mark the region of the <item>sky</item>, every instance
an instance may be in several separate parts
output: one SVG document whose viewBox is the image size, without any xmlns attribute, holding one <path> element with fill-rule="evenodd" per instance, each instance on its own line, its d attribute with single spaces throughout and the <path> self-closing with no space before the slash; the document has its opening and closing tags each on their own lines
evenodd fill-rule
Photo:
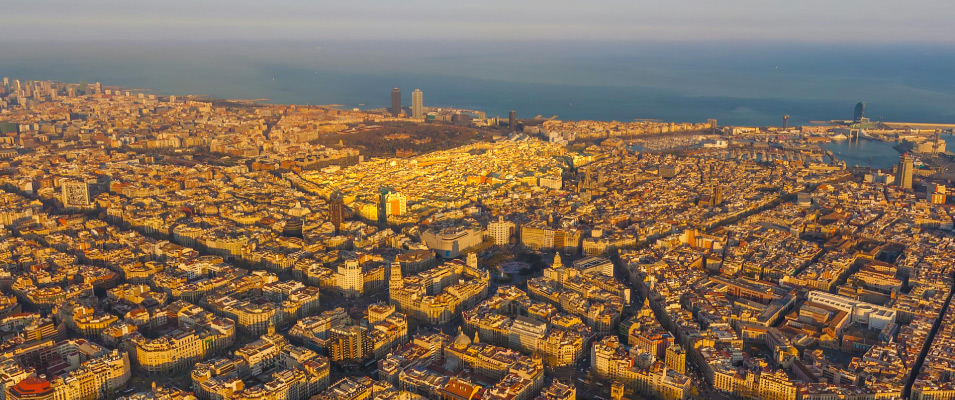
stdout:
<svg viewBox="0 0 955 400">
<path fill-rule="evenodd" d="M 539 0 L 347 0 L 170 0 L 154 1 L 126 0 L 8 0 L 2 7 L 4 31 L 0 41 L 204 40 L 437 40 L 589 40 L 672 41 L 748 40 L 767 41 L 896 43 L 955 43 L 955 0 L 595 0 L 591 1 Z"/>
</svg>

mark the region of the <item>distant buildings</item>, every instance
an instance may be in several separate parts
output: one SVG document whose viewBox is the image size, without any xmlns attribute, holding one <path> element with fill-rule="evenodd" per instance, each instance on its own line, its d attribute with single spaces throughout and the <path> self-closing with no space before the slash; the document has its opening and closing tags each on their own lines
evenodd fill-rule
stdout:
<svg viewBox="0 0 955 400">
<path fill-rule="evenodd" d="M 401 114 L 402 110 L 401 101 L 401 92 L 399 88 L 394 88 L 391 93 L 391 106 L 390 110 L 393 117 L 397 117 Z"/>
<path fill-rule="evenodd" d="M 412 106 L 411 104 L 412 116 L 413 118 L 418 119 L 424 118 L 423 101 L 423 94 L 421 90 L 415 89 L 412 93 Z"/>
<path fill-rule="evenodd" d="M 554 228 L 550 226 L 543 221 L 532 221 L 521 225 L 521 244 L 526 248 L 537 251 L 542 251 L 555 250 L 572 254 L 576 254 L 579 251 L 582 238 L 582 232 L 574 228 Z"/>
<path fill-rule="evenodd" d="M 380 359 L 384 357 L 396 347 L 407 342 L 408 321 L 404 314 L 396 312 L 396 306 L 388 304 L 372 304 L 366 310 L 368 317 L 359 322 L 354 321 L 340 308 L 324 312 L 319 316 L 300 319 L 290 331 L 290 336 L 296 340 L 302 342 L 308 348 L 318 351 L 327 351 L 333 362 L 358 362 L 373 357 Z"/>
<path fill-rule="evenodd" d="M 232 345 L 235 340 L 235 324 L 231 319 L 219 318 L 197 306 L 178 300 L 167 308 L 167 313 L 173 314 L 178 322 L 178 329 L 154 339 L 149 339 L 136 332 L 127 336 L 127 346 L 132 349 L 134 364 L 138 369 L 147 373 L 161 374 L 188 370 L 197 362 Z"/>
<path fill-rule="evenodd" d="M 391 303 L 395 305 L 405 314 L 420 321 L 433 324 L 441 324 L 449 322 L 463 310 L 474 306 L 487 295 L 491 278 L 487 271 L 473 268 L 456 259 L 431 269 L 406 278 L 402 277 L 400 268 L 392 266 L 389 282 L 389 295 Z"/>
<path fill-rule="evenodd" d="M 913 186 L 913 181 L 914 165 L 913 167 L 914 158 L 906 152 L 899 157 L 899 161 L 896 172 L 896 177 L 895 181 L 899 187 L 905 190 L 911 190 Z"/>
<path fill-rule="evenodd" d="M 4 392 L 8 400 L 81 400 L 111 397 L 126 385 L 131 376 L 130 360 L 127 353 L 116 350 L 110 351 L 94 343 L 82 339 L 57 342 L 49 341 L 41 342 L 25 348 L 17 349 L 18 357 L 28 364 L 24 366 L 3 364 L 3 380 L 9 383 Z M 54 375 L 37 374 L 34 368 L 42 368 L 50 372 L 56 371 Z M 35 372 L 30 375 L 24 367 Z M 16 383 L 8 382 L 12 377 Z"/>
</svg>

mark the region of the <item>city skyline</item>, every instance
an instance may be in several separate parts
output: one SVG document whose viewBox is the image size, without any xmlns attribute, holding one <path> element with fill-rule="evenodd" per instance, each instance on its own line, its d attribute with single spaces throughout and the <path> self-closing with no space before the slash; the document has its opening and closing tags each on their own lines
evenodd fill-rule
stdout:
<svg viewBox="0 0 955 400">
<path fill-rule="evenodd" d="M 165 2 L 36 0 L 5 3 L 0 52 L 0 400 L 943 400 L 955 397 L 955 142 L 955 2 L 939 0 L 685 0 L 677 2 L 606 0 L 443 1 L 171 0 Z"/>
<path fill-rule="evenodd" d="M 510 111 L 506 117 L 488 117 L 483 111 L 423 106 L 423 90 L 413 90 L 410 113 L 385 107 L 350 110 L 335 106 L 267 104 L 120 88 L 99 82 L 52 82 L 3 77 L 0 86 L 0 317 L 7 326 L 0 383 L 11 400 L 289 399 L 328 400 L 346 397 L 386 400 L 438 398 L 504 400 L 620 400 L 637 396 L 672 399 L 733 398 L 790 400 L 850 397 L 867 400 L 955 395 L 955 385 L 945 380 L 955 339 L 953 320 L 955 237 L 949 211 L 955 164 L 946 147 L 955 125 L 873 121 L 847 103 L 840 119 L 804 125 L 744 126 L 707 122 L 562 120 Z M 858 157 L 870 156 L 862 141 L 891 149 L 890 168 L 851 166 L 828 146 L 854 142 Z"/>
</svg>

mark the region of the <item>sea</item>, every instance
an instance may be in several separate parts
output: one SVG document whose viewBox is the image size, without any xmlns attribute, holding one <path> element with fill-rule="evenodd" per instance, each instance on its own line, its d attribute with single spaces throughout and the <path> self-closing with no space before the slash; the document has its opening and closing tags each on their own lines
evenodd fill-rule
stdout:
<svg viewBox="0 0 955 400">
<path fill-rule="evenodd" d="M 845 140 L 821 144 L 821 148 L 832 152 L 835 157 L 845 162 L 849 167 L 869 167 L 879 169 L 888 169 L 897 164 L 900 153 L 894 147 L 896 143 L 862 138 L 862 139 Z M 952 152 L 955 148 L 955 136 L 947 133 L 940 135 L 940 139 L 944 140 L 946 146 L 945 151 Z"/>
<path fill-rule="evenodd" d="M 714 118 L 722 125 L 780 125 L 783 115 L 790 115 L 790 125 L 837 119 L 850 119 L 856 102 L 867 102 L 866 114 L 871 120 L 955 123 L 955 44 L 844 44 L 772 42 L 505 41 L 178 41 L 164 42 L 114 40 L 102 42 L 0 42 L 0 75 L 23 80 L 88 81 L 134 89 L 147 89 L 157 94 L 190 94 L 239 99 L 267 98 L 270 103 L 339 105 L 346 108 L 374 109 L 389 106 L 392 87 L 400 88 L 406 106 L 414 89 L 423 90 L 424 105 L 479 110 L 490 116 L 505 116 L 513 109 L 519 118 L 554 117 L 565 120 L 583 119 L 629 121 L 637 119 L 696 122 Z"/>
</svg>

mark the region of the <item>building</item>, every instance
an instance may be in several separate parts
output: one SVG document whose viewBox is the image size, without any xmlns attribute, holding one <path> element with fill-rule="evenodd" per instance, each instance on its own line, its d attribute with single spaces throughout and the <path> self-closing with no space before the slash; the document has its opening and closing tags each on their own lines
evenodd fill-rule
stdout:
<svg viewBox="0 0 955 400">
<path fill-rule="evenodd" d="M 509 221 L 504 220 L 503 216 L 500 216 L 498 221 L 489 223 L 487 229 L 486 235 L 492 239 L 495 245 L 505 245 L 509 244 L 511 238 L 515 232 L 516 227 L 514 223 Z"/>
<path fill-rule="evenodd" d="M 454 258 L 460 255 L 461 252 L 481 244 L 483 240 L 483 233 L 478 229 L 472 228 L 451 227 L 438 230 L 430 229 L 421 234 L 422 241 L 430 248 L 436 251 L 439 256 L 446 258 Z"/>
<path fill-rule="evenodd" d="M 372 355 L 373 351 L 373 344 L 365 332 L 359 325 L 348 325 L 332 328 L 329 332 L 329 351 L 332 361 L 357 361 L 362 360 Z"/>
<path fill-rule="evenodd" d="M 474 306 L 487 295 L 490 279 L 489 271 L 468 267 L 459 260 L 453 260 L 439 266 L 412 276 L 403 278 L 400 273 L 400 269 L 392 266 L 389 284 L 389 296 L 391 303 L 396 305 L 402 312 L 419 321 L 434 324 L 448 323 L 463 310 Z"/>
<path fill-rule="evenodd" d="M 338 287 L 346 297 L 358 297 L 364 292 L 364 281 L 361 267 L 358 260 L 353 259 L 347 260 L 339 266 L 337 275 L 338 281 Z"/>
<path fill-rule="evenodd" d="M 401 113 L 402 110 L 401 105 L 401 92 L 399 88 L 394 88 L 391 93 L 391 106 L 390 110 L 393 117 L 398 117 Z"/>
<path fill-rule="evenodd" d="M 907 153 L 903 153 L 899 158 L 899 162 L 897 167 L 895 180 L 900 188 L 904 190 L 911 190 L 913 185 L 914 158 Z"/>
<path fill-rule="evenodd" d="M 666 367 L 686 375 L 686 352 L 680 345 L 674 344 L 666 349 L 665 360 Z"/>
<path fill-rule="evenodd" d="M 14 385 L 7 386 L 5 390 L 6 398 L 15 399 L 87 400 L 110 397 L 126 385 L 131 376 L 130 361 L 127 353 L 116 350 L 109 351 L 94 343 L 83 340 L 68 340 L 37 349 L 38 357 L 50 365 L 56 365 L 52 370 L 59 371 L 49 377 L 42 375 L 32 375 L 24 378 Z M 30 360 L 28 367 L 40 366 L 40 360 Z M 47 372 L 51 374 L 51 368 L 47 368 Z"/>
<path fill-rule="evenodd" d="M 389 192 L 382 197 L 384 198 L 383 205 L 383 216 L 386 220 L 390 216 L 400 216 L 407 213 L 407 198 L 402 194 L 394 192 Z"/>
<path fill-rule="evenodd" d="M 543 251 L 554 250 L 572 254 L 578 253 L 582 242 L 582 231 L 574 228 L 553 228 L 549 226 L 541 221 L 535 221 L 521 225 L 520 236 L 521 244 L 526 248 L 536 251 Z"/>
<path fill-rule="evenodd" d="M 423 99 L 423 93 L 420 89 L 415 89 L 412 93 L 412 106 L 411 104 L 412 117 L 416 119 L 424 118 Z"/>
<path fill-rule="evenodd" d="M 849 317 L 849 323 L 854 323 L 869 327 L 871 329 L 882 329 L 889 324 L 895 323 L 897 315 L 897 311 L 893 309 L 872 304 L 847 297 L 816 290 L 809 292 L 808 300 L 809 304 L 815 303 L 846 312 Z"/>
<path fill-rule="evenodd" d="M 539 341 L 544 338 L 547 333 L 547 323 L 523 316 L 519 316 L 513 320 L 510 330 L 508 333 L 509 345 L 508 347 L 522 351 L 529 352 L 537 349 Z"/>
<path fill-rule="evenodd" d="M 576 387 L 571 383 L 564 383 L 555 379 L 550 386 L 546 387 L 537 398 L 537 400 L 576 400 Z"/>
<path fill-rule="evenodd" d="M 344 210 L 345 206 L 341 195 L 336 193 L 337 194 L 332 195 L 329 204 L 329 220 L 334 226 L 336 234 L 338 233 L 341 225 L 344 221 Z"/>
<path fill-rule="evenodd" d="M 866 103 L 864 102 L 859 102 L 855 107 L 854 111 L 853 120 L 855 122 L 862 122 L 862 121 L 865 116 L 865 109 Z"/>
<path fill-rule="evenodd" d="M 30 376 L 13 386 L 7 389 L 6 394 L 7 398 L 15 400 L 54 400 L 54 391 L 52 386 L 48 380 L 35 376 Z"/>
<path fill-rule="evenodd" d="M 517 127 L 516 111 L 512 110 L 509 113 L 509 130 L 512 132 L 516 131 Z"/>
<path fill-rule="evenodd" d="M 616 400 L 623 400 L 625 393 L 625 386 L 620 382 L 615 381 L 611 385 L 611 399 Z"/>
<path fill-rule="evenodd" d="M 61 200 L 65 208 L 89 208 L 91 204 L 89 192 L 89 185 L 84 182 L 74 182 L 68 181 L 62 183 L 62 196 Z"/>
</svg>

